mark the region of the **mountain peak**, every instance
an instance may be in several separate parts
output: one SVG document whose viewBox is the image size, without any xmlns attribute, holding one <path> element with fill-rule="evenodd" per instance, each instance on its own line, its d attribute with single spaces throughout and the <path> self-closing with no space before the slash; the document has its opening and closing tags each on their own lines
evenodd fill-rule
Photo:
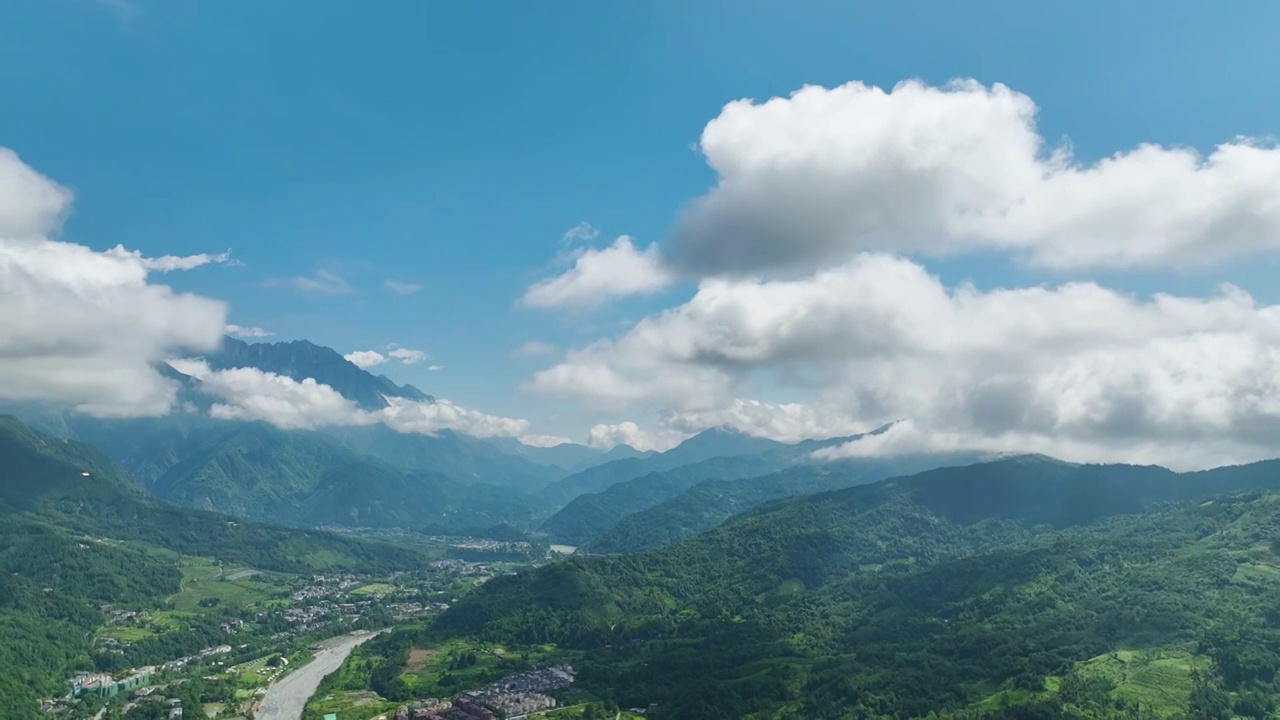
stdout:
<svg viewBox="0 0 1280 720">
<path fill-rule="evenodd" d="M 332 387 L 342 395 L 367 410 L 378 410 L 388 405 L 387 397 L 429 402 L 434 401 L 433 397 L 412 386 L 399 386 L 384 375 L 373 375 L 350 362 L 335 350 L 303 339 L 268 343 L 251 343 L 227 336 L 220 351 L 204 356 L 212 369 L 250 367 L 301 381 L 309 378 Z"/>
</svg>

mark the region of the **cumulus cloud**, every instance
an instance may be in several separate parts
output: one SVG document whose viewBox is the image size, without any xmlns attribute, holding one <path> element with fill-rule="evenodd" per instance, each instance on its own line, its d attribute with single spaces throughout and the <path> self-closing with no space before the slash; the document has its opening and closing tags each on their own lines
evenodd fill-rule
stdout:
<svg viewBox="0 0 1280 720">
<path fill-rule="evenodd" d="M 387 289 L 399 295 L 406 296 L 412 295 L 421 290 L 422 286 L 416 283 L 400 281 L 392 279 L 388 279 L 383 281 L 383 286 Z"/>
<path fill-rule="evenodd" d="M 342 356 L 348 361 L 356 365 L 361 368 L 367 368 L 376 366 L 386 362 L 387 358 L 382 354 L 376 351 L 368 350 L 370 351 L 355 351 Z"/>
<path fill-rule="evenodd" d="M 354 351 L 343 356 L 345 359 L 362 368 L 372 367 L 392 361 L 405 365 L 414 365 L 422 363 L 430 356 L 424 351 L 400 347 L 395 344 L 390 344 L 386 353 L 370 350 Z M 443 366 L 433 366 L 428 369 L 441 369 Z"/>
<path fill-rule="evenodd" d="M 337 274 L 328 270 L 321 269 L 316 272 L 314 276 L 302 276 L 290 278 L 270 280 L 266 284 L 270 287 L 290 287 L 306 294 L 334 296 L 354 293 L 354 288 L 343 278 Z"/>
<path fill-rule="evenodd" d="M 42 238 L 56 231 L 70 209 L 73 197 L 71 191 L 46 177 L 24 163 L 16 153 L 7 148 L 0 148 L 0 237 L 12 240 Z"/>
<path fill-rule="evenodd" d="M 597 424 L 589 430 L 587 443 L 590 447 L 608 450 L 618 445 L 627 445 L 637 450 L 646 451 L 663 451 L 673 448 L 689 436 L 676 430 L 660 427 L 653 431 L 642 430 L 637 423 L 629 420 L 614 424 Z"/>
<path fill-rule="evenodd" d="M 574 255 L 572 267 L 561 275 L 541 281 L 528 288 L 522 299 L 524 305 L 535 308 L 565 308 L 579 310 L 589 310 L 612 298 L 633 295 L 654 293 L 670 285 L 674 278 L 664 264 L 655 244 L 642 251 L 637 249 L 628 236 L 620 236 L 610 247 L 581 250 Z"/>
<path fill-rule="evenodd" d="M 434 434 L 442 430 L 452 430 L 476 437 L 521 437 L 528 433 L 529 425 L 526 420 L 491 415 L 457 405 L 447 400 L 439 400 L 429 403 L 393 398 L 387 398 L 391 405 L 378 413 L 380 419 L 393 429 L 403 433 Z"/>
<path fill-rule="evenodd" d="M 178 359 L 169 361 L 174 368 L 201 381 L 201 390 L 220 401 L 211 408 L 210 414 L 221 419 L 264 422 L 283 429 L 292 430 L 339 426 L 357 426 L 381 423 L 398 432 L 410 434 L 434 435 L 443 430 L 450 430 L 481 438 L 502 437 L 530 438 L 532 444 L 546 441 L 550 436 L 529 435 L 529 424 L 526 420 L 492 415 L 458 405 L 446 399 L 424 402 L 398 398 L 387 398 L 388 406 L 376 411 L 364 410 L 331 387 L 308 378 L 301 381 L 255 368 L 211 369 L 205 361 L 196 359 Z"/>
<path fill-rule="evenodd" d="M 102 253 L 72 243 L 52 239 L 71 207 L 72 193 L 23 163 L 13 151 L 0 148 L 0 398 L 49 401 L 99 416 L 157 415 L 168 412 L 176 396 L 177 385 L 156 372 L 153 364 L 179 351 L 212 351 L 220 345 L 228 309 L 222 302 L 176 291 L 149 281 L 149 274 L 159 269 L 181 269 L 183 263 L 147 258 L 119 247 Z"/>
<path fill-rule="evenodd" d="M 745 99 L 728 104 L 703 130 L 700 148 L 719 179 L 713 190 L 690 205 L 665 244 L 666 261 L 683 272 L 698 276 L 817 269 L 867 250 L 936 255 L 992 248 L 1050 268 L 1187 266 L 1280 249 L 1280 148 L 1247 139 L 1231 139 L 1204 156 L 1191 149 L 1142 144 L 1088 164 L 1073 157 L 1069 146 L 1049 147 L 1036 130 L 1036 106 L 1031 98 L 998 84 L 987 88 L 974 81 L 957 81 L 940 88 L 909 80 L 887 91 L 857 82 L 831 88 L 812 86 L 759 104 Z"/>
<path fill-rule="evenodd" d="M 390 350 L 388 355 L 392 358 L 399 360 L 402 364 L 411 365 L 420 363 L 426 360 L 428 354 L 424 351 L 405 348 L 397 347 Z"/>
<path fill-rule="evenodd" d="M 275 333 L 259 327 L 242 326 L 233 324 L 228 324 L 224 330 L 225 334 L 241 337 L 254 338 L 272 337 Z"/>
<path fill-rule="evenodd" d="M 736 392 L 755 371 L 780 371 L 804 378 L 817 390 L 816 406 L 838 407 L 840 415 L 873 423 L 910 417 L 924 442 L 1018 450 L 1035 447 L 1074 459 L 1110 458 L 1187 464 L 1195 456 L 1249 460 L 1274 454 L 1274 438 L 1280 429 L 1280 306 L 1260 306 L 1246 292 L 1228 285 L 1205 299 L 1160 295 L 1144 299 L 1085 282 L 1057 286 L 981 291 L 969 286 L 948 288 L 916 262 L 886 255 L 864 254 L 839 267 L 797 280 L 707 279 L 688 303 L 645 319 L 617 339 L 600 341 L 568 353 L 561 363 L 536 374 L 527 386 L 536 392 L 579 397 L 605 409 L 652 401 L 694 417 L 751 416 L 751 409 L 731 404 Z M 810 415 L 814 428 L 829 421 Z"/>
<path fill-rule="evenodd" d="M 429 365 L 426 369 L 431 372 L 439 371 L 444 369 L 444 365 Z"/>
<path fill-rule="evenodd" d="M 238 368 L 213 371 L 201 360 L 174 360 L 169 363 L 181 372 L 201 380 L 201 390 L 223 401 L 213 405 L 209 413 L 219 419 L 266 422 L 282 429 L 295 430 L 340 425 L 364 425 L 376 423 L 378 418 L 366 412 L 332 388 L 309 378 L 299 381 L 289 377 L 252 368 Z"/>
</svg>

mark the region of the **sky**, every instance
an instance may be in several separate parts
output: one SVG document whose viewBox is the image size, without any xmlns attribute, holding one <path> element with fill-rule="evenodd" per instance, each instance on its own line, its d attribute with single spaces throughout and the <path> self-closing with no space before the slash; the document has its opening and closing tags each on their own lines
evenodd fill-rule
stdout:
<svg viewBox="0 0 1280 720">
<path fill-rule="evenodd" d="M 226 329 L 256 341 L 308 339 L 450 402 L 434 408 L 401 408 L 396 420 L 358 415 L 322 389 L 270 377 L 218 378 L 227 415 L 276 421 L 269 408 L 287 405 L 292 423 L 388 422 L 409 432 L 454 427 L 476 434 L 665 448 L 698 429 L 724 423 L 782 440 L 844 435 L 901 419 L 894 432 L 841 447 L 844 456 L 969 447 L 1194 467 L 1280 455 L 1280 308 L 1280 151 L 1274 148 L 1280 97 L 1267 89 L 1279 57 L 1280 6 L 1268 0 L 1042 4 L 1007 2 L 492 2 L 264 3 L 246 0 L 8 0 L 0 15 L 0 345 L 0 397 L 55 400 L 96 415 L 172 412 L 172 391 L 147 363 L 207 353 Z"/>
</svg>

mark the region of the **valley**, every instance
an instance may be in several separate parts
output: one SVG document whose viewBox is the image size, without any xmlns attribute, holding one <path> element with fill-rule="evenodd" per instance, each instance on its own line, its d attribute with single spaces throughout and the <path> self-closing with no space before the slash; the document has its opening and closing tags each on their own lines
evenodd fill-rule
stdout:
<svg viewBox="0 0 1280 720">
<path fill-rule="evenodd" d="M 952 719 L 1269 717 L 1280 676 L 1280 641 L 1269 628 L 1280 600 L 1280 467 L 1275 460 L 1182 474 L 1154 466 L 1074 464 L 1039 455 L 988 456 L 963 451 L 821 461 L 815 453 L 851 438 L 780 444 L 716 426 L 660 454 L 564 448 L 554 454 L 456 435 L 415 436 L 382 429 L 296 430 L 182 414 L 160 420 L 104 420 L 25 409 L 24 420 L 0 417 L 2 568 L 16 580 L 0 597 L 0 668 L 12 672 L 0 686 L 19 700 L 0 717 L 117 720 L 294 720 L 645 718 L 688 720 L 725 716 L 769 720 L 881 717 Z M 332 351 L 307 344 L 245 345 L 234 352 L 294 373 L 329 373 L 371 408 L 388 381 L 337 366 Z M 182 391 L 195 400 L 203 393 L 200 379 L 184 376 Z"/>
<path fill-rule="evenodd" d="M 67 693 L 41 702 L 44 713 L 73 719 L 98 715 L 149 718 L 150 703 L 161 702 L 168 711 L 174 694 L 187 704 L 184 711 L 213 718 L 297 718 L 321 678 L 338 667 L 349 652 L 384 627 L 420 621 L 447 609 L 449 604 L 489 579 L 526 565 L 504 561 L 424 560 L 420 568 L 383 575 L 348 571 L 306 576 L 258 570 L 224 563 L 214 558 L 181 556 L 156 548 L 144 548 L 150 556 L 177 567 L 181 576 L 176 594 L 102 607 L 103 624 L 93 632 L 92 652 L 97 670 L 77 673 L 67 681 Z M 441 544 L 438 555 L 447 555 L 448 545 Z"/>
</svg>

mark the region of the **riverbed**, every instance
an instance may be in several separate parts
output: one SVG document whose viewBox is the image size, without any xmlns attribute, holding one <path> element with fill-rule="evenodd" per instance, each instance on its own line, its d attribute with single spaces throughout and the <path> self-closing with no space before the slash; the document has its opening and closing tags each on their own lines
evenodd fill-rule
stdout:
<svg viewBox="0 0 1280 720">
<path fill-rule="evenodd" d="M 366 632 L 340 636 L 324 642 L 311 661 L 305 665 L 288 673 L 268 689 L 254 716 L 256 720 L 299 720 L 307 702 L 315 692 L 322 678 L 337 670 L 354 649 L 377 634 Z"/>
</svg>

